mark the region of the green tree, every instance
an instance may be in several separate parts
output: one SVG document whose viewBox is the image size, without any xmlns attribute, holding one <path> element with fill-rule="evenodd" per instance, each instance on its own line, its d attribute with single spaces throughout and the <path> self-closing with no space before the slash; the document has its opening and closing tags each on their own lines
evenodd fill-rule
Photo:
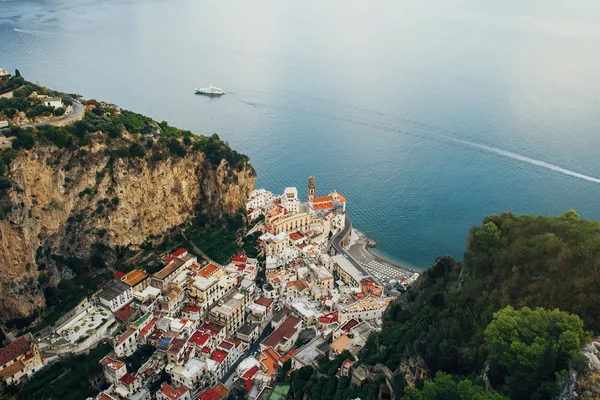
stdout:
<svg viewBox="0 0 600 400">
<path fill-rule="evenodd" d="M 558 393 L 557 374 L 564 373 L 583 345 L 589 341 L 590 337 L 583 327 L 583 321 L 576 315 L 558 310 L 547 310 L 540 308 L 533 310 L 527 307 L 517 310 L 510 305 L 494 314 L 494 318 L 485 330 L 484 334 L 490 366 L 490 375 L 496 379 L 494 383 L 512 398 L 547 399 L 555 397 Z"/>
<path fill-rule="evenodd" d="M 437 372 L 434 381 L 430 382 L 425 382 L 422 389 L 410 388 L 406 388 L 405 394 L 401 400 L 508 400 L 507 398 L 490 392 L 486 392 L 483 387 L 474 384 L 469 380 L 464 380 L 460 382 L 454 381 L 450 375 L 442 372 Z"/>
<path fill-rule="evenodd" d="M 35 141 L 33 136 L 30 132 L 26 131 L 22 131 L 12 142 L 12 146 L 14 149 L 18 149 L 23 148 L 28 150 L 33 148 L 35 144 Z"/>
<path fill-rule="evenodd" d="M 56 107 L 58 108 L 54 109 L 53 114 L 56 116 L 61 116 L 65 113 L 65 109 L 62 107 Z"/>
</svg>

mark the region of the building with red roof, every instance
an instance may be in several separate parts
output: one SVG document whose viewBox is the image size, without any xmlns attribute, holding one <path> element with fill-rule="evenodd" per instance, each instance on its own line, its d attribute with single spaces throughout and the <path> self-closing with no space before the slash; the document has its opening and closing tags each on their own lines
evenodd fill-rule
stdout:
<svg viewBox="0 0 600 400">
<path fill-rule="evenodd" d="M 326 325 L 333 324 L 338 322 L 338 316 L 339 314 L 337 310 L 319 318 L 319 324 L 322 325 Z"/>
<path fill-rule="evenodd" d="M 156 400 L 191 400 L 191 395 L 188 389 L 184 387 L 175 388 L 171 386 L 168 383 L 164 382 L 161 384 L 161 388 L 156 394 Z"/>
<path fill-rule="evenodd" d="M 215 361 L 218 363 L 222 363 L 225 359 L 227 357 L 228 353 L 222 350 L 218 349 L 216 350 L 215 350 L 211 357 L 211 360 Z"/>
<path fill-rule="evenodd" d="M 229 392 L 229 391 L 223 384 L 219 383 L 215 386 L 207 389 L 199 396 L 199 400 L 220 400 L 226 398 Z"/>
<path fill-rule="evenodd" d="M 261 350 L 265 350 L 269 347 L 273 347 L 277 351 L 282 354 L 288 352 L 293 346 L 298 337 L 302 323 L 300 319 L 294 316 L 288 316 L 286 320 L 261 343 Z"/>
<path fill-rule="evenodd" d="M 248 261 L 247 257 L 246 257 L 240 253 L 239 253 L 232 258 L 232 263 L 237 264 L 244 264 Z"/>
<path fill-rule="evenodd" d="M 187 251 L 185 248 L 179 248 L 179 249 L 172 253 L 171 256 L 174 257 L 178 258 L 183 256 L 187 255 L 188 252 Z"/>
<path fill-rule="evenodd" d="M 257 372 L 259 372 L 259 368 L 258 366 L 254 366 L 244 373 L 241 378 L 244 383 L 246 390 L 250 390 L 252 387 L 252 379 Z"/>
<path fill-rule="evenodd" d="M 42 368 L 43 364 L 39 351 L 37 343 L 35 339 L 30 332 L 4 347 L 0 349 L 0 375 L 7 385 L 17 384 L 26 379 Z"/>
<path fill-rule="evenodd" d="M 139 388 L 141 384 L 139 380 L 134 376 L 130 374 L 126 374 L 120 378 L 119 383 L 116 389 L 117 393 L 123 396 L 127 397 L 134 392 Z"/>
<path fill-rule="evenodd" d="M 208 333 L 201 331 L 198 330 L 193 333 L 188 342 L 194 344 L 198 350 L 202 349 L 209 340 L 210 336 Z"/>
</svg>

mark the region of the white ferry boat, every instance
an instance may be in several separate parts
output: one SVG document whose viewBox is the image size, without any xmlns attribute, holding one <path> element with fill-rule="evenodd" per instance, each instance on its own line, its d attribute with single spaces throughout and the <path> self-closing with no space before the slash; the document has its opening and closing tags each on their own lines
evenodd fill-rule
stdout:
<svg viewBox="0 0 600 400">
<path fill-rule="evenodd" d="M 212 96 L 220 96 L 226 93 L 221 88 L 213 87 L 211 84 L 209 87 L 205 88 L 196 88 L 195 91 L 196 94 L 200 94 Z"/>
</svg>

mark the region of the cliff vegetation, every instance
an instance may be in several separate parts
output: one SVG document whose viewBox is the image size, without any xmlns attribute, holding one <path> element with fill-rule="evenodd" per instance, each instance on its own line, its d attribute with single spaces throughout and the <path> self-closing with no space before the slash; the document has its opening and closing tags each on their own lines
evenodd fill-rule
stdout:
<svg viewBox="0 0 600 400">
<path fill-rule="evenodd" d="M 230 221 L 242 209 L 255 181 L 255 173 L 249 163 L 248 157 L 233 150 L 216 134 L 208 136 L 196 135 L 131 111 L 121 110 L 110 104 L 95 102 L 80 120 L 69 126 L 37 125 L 26 127 L 12 126 L 1 131 L 10 141 L 0 152 L 0 305 L 0 322 L 21 328 L 41 319 L 48 323 L 73 306 L 84 296 L 96 290 L 111 274 L 108 269 L 120 264 L 143 246 L 157 246 L 201 217 L 204 227 L 214 226 L 219 220 Z M 28 107 L 36 106 L 26 97 L 39 86 L 24 82 L 14 93 L 13 99 L 27 99 Z"/>
<path fill-rule="evenodd" d="M 579 351 L 600 328 L 600 318 L 597 311 L 600 304 L 600 223 L 582 220 L 571 210 L 559 217 L 519 216 L 508 213 L 486 217 L 482 225 L 471 230 L 463 261 L 458 263 L 449 257 L 441 257 L 402 298 L 387 309 L 383 331 L 371 337 L 362 354 L 363 361 L 370 364 L 381 363 L 402 374 L 419 388 L 430 392 L 430 385 L 437 385 L 438 378 L 423 388 L 423 381 L 405 366 L 405 360 L 423 359 L 421 368 L 433 376 L 438 370 L 459 378 L 471 378 L 476 384 L 512 398 L 548 399 L 557 397 L 570 370 L 585 374 L 589 364 Z"/>
</svg>

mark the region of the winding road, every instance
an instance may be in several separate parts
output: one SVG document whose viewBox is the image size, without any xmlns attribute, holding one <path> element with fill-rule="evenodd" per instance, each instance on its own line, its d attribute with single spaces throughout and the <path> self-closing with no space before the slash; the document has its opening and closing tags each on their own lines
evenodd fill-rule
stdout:
<svg viewBox="0 0 600 400">
<path fill-rule="evenodd" d="M 352 230 L 352 223 L 350 219 L 346 215 L 345 220 L 345 224 L 343 229 L 335 235 L 333 237 L 331 241 L 331 245 L 337 253 L 341 254 L 361 273 L 366 276 L 371 276 L 373 275 L 364 269 L 364 268 L 349 252 L 345 250 L 341 244 L 341 240 Z"/>
<path fill-rule="evenodd" d="M 75 121 L 79 120 L 85 111 L 85 107 L 82 103 L 77 100 L 73 100 L 72 111 L 68 114 L 63 115 L 61 118 L 52 120 L 45 121 L 33 124 L 25 125 L 22 127 L 35 127 L 44 125 L 48 125 L 63 126 L 71 123 Z"/>
</svg>

